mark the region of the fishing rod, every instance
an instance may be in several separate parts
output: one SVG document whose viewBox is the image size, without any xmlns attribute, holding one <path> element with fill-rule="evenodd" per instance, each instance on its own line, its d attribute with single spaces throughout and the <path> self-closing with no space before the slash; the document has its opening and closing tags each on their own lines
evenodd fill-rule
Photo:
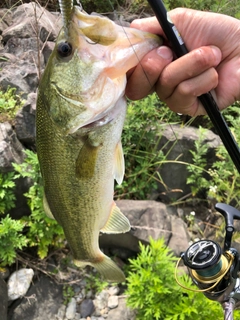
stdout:
<svg viewBox="0 0 240 320">
<path fill-rule="evenodd" d="M 218 106 L 211 93 L 212 92 L 208 92 L 198 97 L 205 109 L 208 115 L 223 143 L 230 156 L 238 171 L 240 174 L 240 150 L 223 116 L 220 111 Z M 171 20 L 165 7 L 161 0 L 148 0 L 148 1 L 154 12 L 159 22 L 177 57 L 178 58 L 188 53 L 189 52 L 185 45 L 184 41 L 181 36 L 176 27 Z"/>
<path fill-rule="evenodd" d="M 240 307 L 240 278 L 238 277 L 240 269 L 240 258 L 239 253 L 235 248 L 231 248 L 231 242 L 234 229 L 233 223 L 234 219 L 240 220 L 240 211 L 227 204 L 217 203 L 214 208 L 225 217 L 226 229 L 224 244 L 223 250 L 217 243 L 210 240 L 201 240 L 191 245 L 185 252 L 181 254 L 181 258 L 188 269 L 192 279 L 199 289 L 195 290 L 185 287 L 176 279 L 179 284 L 186 289 L 198 292 L 202 292 L 208 299 L 216 301 L 222 305 L 224 312 L 224 320 L 233 320 L 233 312 L 235 308 Z M 214 126 L 239 173 L 240 173 L 240 150 L 226 123 L 224 118 L 220 112 L 216 102 L 210 92 L 209 92 L 198 97 L 205 109 Z M 160 0 L 148 0 L 167 38 L 171 44 L 174 52 L 178 58 L 188 53 L 188 51 L 182 38 L 176 27 L 172 22 L 162 1 Z"/>
</svg>

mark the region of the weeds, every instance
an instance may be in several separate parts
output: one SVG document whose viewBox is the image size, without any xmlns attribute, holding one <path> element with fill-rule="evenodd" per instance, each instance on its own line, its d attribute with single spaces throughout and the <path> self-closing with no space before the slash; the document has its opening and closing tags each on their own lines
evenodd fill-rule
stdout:
<svg viewBox="0 0 240 320">
<path fill-rule="evenodd" d="M 42 259 L 46 257 L 51 246 L 59 248 L 60 247 L 65 247 L 63 230 L 57 222 L 47 217 L 43 209 L 42 199 L 43 197 L 43 188 L 41 182 L 40 170 L 36 154 L 28 150 L 26 153 L 26 160 L 21 164 L 13 164 L 16 172 L 5 175 L 1 174 L 0 179 L 4 182 L 0 186 L 0 194 L 2 198 L 0 203 L 1 213 L 8 216 L 2 218 L 0 221 L 0 241 L 1 245 L 0 256 L 0 266 L 3 265 L 12 264 L 15 260 L 17 254 L 17 250 L 26 247 L 36 247 L 38 255 Z M 14 189 L 15 185 L 14 180 L 20 177 L 27 177 L 31 179 L 33 184 L 25 195 L 28 199 L 28 203 L 31 210 L 31 215 L 22 217 L 19 221 L 16 221 L 8 215 L 9 210 L 13 207 L 15 198 L 14 193 Z"/>
<path fill-rule="evenodd" d="M 132 308 L 136 309 L 137 313 L 137 319 L 154 320 L 193 320 L 191 319 L 204 320 L 210 318 L 222 319 L 223 313 L 220 304 L 207 299 L 203 294 L 184 290 L 177 285 L 174 275 L 176 258 L 173 255 L 169 248 L 164 245 L 164 240 L 160 239 L 156 240 L 150 239 L 150 246 L 145 246 L 140 243 L 140 253 L 136 259 L 130 259 L 129 273 L 127 277 L 128 288 L 125 293 L 127 294 L 127 304 Z M 181 275 L 179 279 L 184 286 L 192 288 L 192 280 L 186 275 Z M 237 310 L 235 315 L 239 314 Z"/>
<path fill-rule="evenodd" d="M 0 90 L 0 122 L 8 121 L 12 121 L 14 118 L 18 110 L 23 106 L 24 102 L 25 101 L 21 100 L 20 96 L 16 94 L 16 88 L 12 88 L 8 87 L 6 91 L 2 90 Z"/>
<path fill-rule="evenodd" d="M 216 151 L 217 160 L 212 164 L 211 168 L 207 168 L 207 161 L 206 156 L 207 150 L 207 146 L 204 142 L 204 131 L 202 131 L 199 140 L 195 142 L 195 150 L 191 150 L 193 157 L 193 165 L 187 165 L 190 174 L 187 183 L 191 185 L 192 193 L 193 196 L 200 192 L 204 191 L 208 200 L 215 202 L 224 202 L 240 208 L 240 177 L 238 172 L 230 158 L 227 151 L 223 145 L 219 146 Z M 234 105 L 229 107 L 227 111 L 225 111 L 227 120 L 234 135 L 237 141 L 240 141 L 240 135 L 239 131 L 240 121 L 240 107 L 239 103 L 235 103 Z"/>
<path fill-rule="evenodd" d="M 161 138 L 161 133 L 166 125 L 169 125 L 169 122 L 179 121 L 179 117 L 174 114 L 169 112 L 165 106 L 161 104 L 155 94 L 153 94 L 139 101 L 131 102 L 128 103 L 128 108 L 127 115 L 122 134 L 122 141 L 124 152 L 126 165 L 125 166 L 125 178 L 121 186 L 116 186 L 115 198 L 119 199 L 123 198 L 128 199 L 147 199 L 153 190 L 157 188 L 158 183 L 162 183 L 160 176 L 159 178 L 158 170 L 162 164 L 166 162 L 166 156 L 161 149 L 159 151 L 159 142 Z"/>
</svg>

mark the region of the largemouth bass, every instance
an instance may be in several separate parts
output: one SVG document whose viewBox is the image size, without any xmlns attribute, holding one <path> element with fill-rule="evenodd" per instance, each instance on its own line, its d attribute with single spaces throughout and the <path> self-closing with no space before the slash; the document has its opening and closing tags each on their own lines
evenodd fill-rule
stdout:
<svg viewBox="0 0 240 320">
<path fill-rule="evenodd" d="M 114 179 L 119 183 L 123 181 L 124 171 L 124 161 L 121 143 L 121 136 L 126 110 L 126 101 L 124 95 L 126 83 L 126 72 L 137 64 L 139 60 L 149 51 L 160 45 L 161 41 L 157 36 L 130 28 L 124 28 L 115 24 L 107 18 L 88 15 L 75 5 L 67 26 L 61 30 L 39 85 L 37 104 L 37 151 L 44 184 L 44 209 L 49 216 L 54 217 L 63 228 L 67 240 L 72 252 L 75 264 L 80 267 L 90 265 L 97 269 L 108 281 L 120 282 L 125 280 L 123 273 L 110 258 L 103 254 L 99 248 L 99 233 L 121 233 L 129 231 L 130 227 L 128 220 L 121 212 L 113 201 Z"/>
</svg>

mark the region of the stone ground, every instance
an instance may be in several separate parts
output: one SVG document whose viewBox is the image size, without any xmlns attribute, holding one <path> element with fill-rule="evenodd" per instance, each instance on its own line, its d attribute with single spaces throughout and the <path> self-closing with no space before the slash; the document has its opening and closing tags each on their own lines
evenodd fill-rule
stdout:
<svg viewBox="0 0 240 320">
<path fill-rule="evenodd" d="M 80 271 L 76 270 L 73 265 L 62 270 L 59 266 L 65 257 L 61 256 L 57 259 L 53 259 L 46 268 L 38 264 L 36 267 L 49 274 L 54 273 L 55 281 L 48 276 L 37 270 L 34 270 L 34 277 L 29 290 L 23 297 L 10 303 L 7 320 L 44 320 L 48 319 L 55 320 L 101 320 L 105 319 L 110 320 L 134 320 L 134 312 L 126 307 L 126 299 L 123 286 L 109 286 L 96 295 L 91 283 L 93 277 L 97 278 L 96 282 L 101 286 L 101 282 L 95 272 L 91 278 L 89 273 L 91 269 L 86 269 L 84 274 Z M 121 210 L 128 218 L 132 226 L 132 230 L 129 233 L 120 235 L 104 235 L 100 236 L 100 244 L 106 254 L 113 256 L 117 255 L 115 262 L 123 266 L 129 257 L 136 255 L 139 250 L 138 243 L 141 242 L 147 244 L 150 236 L 156 239 L 164 237 L 166 243 L 173 251 L 177 256 L 188 247 L 189 238 L 186 226 L 182 219 L 178 217 L 177 210 L 162 203 L 154 201 L 140 201 L 122 200 L 117 203 Z M 63 284 L 65 283 L 71 284 L 70 292 Z M 25 265 L 29 263 L 29 267 L 35 268 L 29 260 Z M 6 290 L 2 294 L 6 300 Z"/>
</svg>

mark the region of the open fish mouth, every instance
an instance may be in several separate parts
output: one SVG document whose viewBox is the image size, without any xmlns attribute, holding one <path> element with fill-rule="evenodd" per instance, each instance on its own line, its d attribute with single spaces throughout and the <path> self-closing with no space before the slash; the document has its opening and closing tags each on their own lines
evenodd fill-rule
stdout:
<svg viewBox="0 0 240 320">
<path fill-rule="evenodd" d="M 108 114 L 104 116 L 99 119 L 94 120 L 94 118 L 92 122 L 91 122 L 82 126 L 81 128 L 87 128 L 85 129 L 91 128 L 100 127 L 107 124 L 113 120 L 114 118 L 112 117 L 110 111 L 109 114 Z"/>
<path fill-rule="evenodd" d="M 94 117 L 90 119 L 89 120 L 87 123 L 83 124 L 80 128 L 83 128 L 90 129 L 104 126 L 111 122 L 117 117 L 120 112 L 122 112 L 122 108 L 120 104 L 118 103 L 113 106 L 114 107 L 109 108 L 103 112 L 102 112 L 98 114 Z"/>
<path fill-rule="evenodd" d="M 114 120 L 122 110 L 121 104 L 118 103 L 114 105 L 109 107 L 105 110 L 99 112 L 99 113 L 95 110 L 87 106 L 87 103 L 83 103 L 83 102 L 78 100 L 76 94 L 76 98 L 74 95 L 69 96 L 60 88 L 54 83 L 51 83 L 59 96 L 66 101 L 75 107 L 79 108 L 79 112 L 72 121 L 71 120 L 68 124 L 69 129 L 68 134 L 74 134 L 77 130 L 82 129 L 91 129 L 104 126 Z"/>
</svg>

